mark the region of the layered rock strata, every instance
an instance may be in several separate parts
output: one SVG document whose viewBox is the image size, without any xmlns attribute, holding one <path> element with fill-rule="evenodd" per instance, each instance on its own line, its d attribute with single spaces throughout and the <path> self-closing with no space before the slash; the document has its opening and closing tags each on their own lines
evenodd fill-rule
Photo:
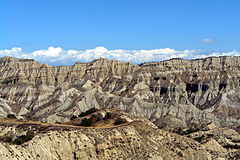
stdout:
<svg viewBox="0 0 240 160">
<path fill-rule="evenodd" d="M 208 127 L 203 131 L 199 131 L 183 136 L 159 129 L 155 125 L 143 118 L 129 116 L 127 114 L 123 115 L 128 119 L 129 122 L 118 126 L 107 127 L 81 127 L 62 124 L 50 124 L 35 122 L 28 122 L 20 121 L 15 123 L 10 123 L 11 120 L 0 121 L 0 159 L 18 160 L 33 159 L 42 159 L 46 160 L 59 159 L 65 159 L 74 160 L 79 159 L 83 160 L 92 159 L 90 160 L 101 159 L 107 160 L 116 159 L 162 160 L 164 159 L 194 160 L 231 159 L 235 159 L 239 158 L 240 154 L 236 149 L 231 149 L 223 147 L 227 140 L 235 145 L 240 137 L 235 131 L 227 129 L 217 129 L 211 125 L 205 127 Z M 24 135 L 28 134 L 28 132 L 32 132 L 33 138 L 19 145 L 10 142 L 9 137 L 13 140 L 15 140 Z M 205 134 L 204 138 L 199 139 L 198 137 L 203 137 Z"/>
<path fill-rule="evenodd" d="M 25 119 L 33 119 L 48 122 L 67 122 L 72 115 L 77 115 L 81 112 L 93 107 L 98 108 L 116 107 L 126 111 L 134 115 L 142 115 L 153 122 L 160 127 L 170 123 L 175 127 L 185 127 L 190 124 L 197 123 L 206 123 L 213 122 L 218 126 L 227 126 L 238 127 L 240 123 L 240 110 L 239 106 L 240 100 L 240 57 L 212 57 L 193 60 L 173 59 L 160 62 L 153 62 L 136 65 L 129 63 L 103 59 L 101 58 L 88 63 L 77 63 L 72 66 L 50 66 L 46 64 L 42 64 L 30 59 L 20 59 L 9 57 L 2 57 L 0 61 L 0 116 L 5 117 L 9 114 L 14 114 Z"/>
</svg>

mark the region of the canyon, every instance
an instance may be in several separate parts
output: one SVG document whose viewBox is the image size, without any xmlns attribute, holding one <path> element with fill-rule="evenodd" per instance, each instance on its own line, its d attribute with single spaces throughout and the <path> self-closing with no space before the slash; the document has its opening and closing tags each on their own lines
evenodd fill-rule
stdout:
<svg viewBox="0 0 240 160">
<path fill-rule="evenodd" d="M 67 123 L 73 115 L 77 116 L 81 113 L 92 108 L 96 108 L 100 110 L 116 108 L 127 114 L 131 122 L 119 127 L 97 129 L 80 127 L 76 128 L 67 127 L 67 131 L 63 130 L 64 127 L 51 127 L 45 134 L 35 129 L 33 130 L 38 134 L 33 139 L 22 146 L 0 143 L 1 156 L 7 156 L 2 153 L 15 153 L 24 152 L 24 154 L 18 154 L 17 158 L 12 154 L 12 159 L 20 159 L 29 156 L 35 159 L 37 154 L 45 159 L 59 159 L 60 156 L 64 159 L 105 159 L 119 158 L 128 159 L 143 159 L 156 157 L 160 159 L 196 159 L 237 158 L 240 145 L 240 139 L 239 135 L 240 127 L 240 57 L 225 57 L 209 57 L 201 59 L 187 60 L 177 58 L 158 62 L 150 62 L 134 65 L 128 62 L 123 62 L 101 58 L 88 63 L 77 63 L 72 66 L 52 66 L 40 63 L 31 59 L 21 59 L 10 57 L 0 58 L 0 117 L 5 118 L 10 114 L 14 115 L 20 120 L 30 120 L 45 123 Z M 1 122 L 1 134 L 3 138 L 7 134 L 18 135 L 22 129 L 25 133 L 29 128 L 36 128 L 32 124 L 23 129 L 17 124 L 12 124 Z M 49 138 L 55 149 L 48 155 L 40 155 L 41 151 L 51 150 L 45 147 Z M 69 145 L 69 152 L 64 153 L 61 149 L 56 147 L 66 140 Z M 85 143 L 89 143 L 91 152 L 87 152 L 86 149 L 80 149 Z M 130 149 L 126 150 L 117 147 L 120 141 Z M 42 144 L 43 150 L 31 147 L 35 144 Z M 131 141 L 124 130 L 131 130 Z M 107 146 L 113 147 L 109 153 L 105 153 Z M 100 141 L 105 141 L 97 143 L 94 137 L 102 137 Z M 102 144 L 100 148 L 103 152 L 96 152 L 96 147 Z M 140 117 L 145 120 L 140 122 L 135 117 Z M 118 138 L 116 144 L 112 144 L 114 138 Z M 179 145 L 178 151 L 172 149 Z M 84 141 L 80 137 L 88 137 Z M 210 148 L 211 144 L 217 148 Z M 133 138 L 140 141 L 132 141 Z M 144 152 L 136 149 L 141 148 Z M 87 156 L 78 157 L 83 154 Z M 120 151 L 119 155 L 116 150 Z"/>
</svg>

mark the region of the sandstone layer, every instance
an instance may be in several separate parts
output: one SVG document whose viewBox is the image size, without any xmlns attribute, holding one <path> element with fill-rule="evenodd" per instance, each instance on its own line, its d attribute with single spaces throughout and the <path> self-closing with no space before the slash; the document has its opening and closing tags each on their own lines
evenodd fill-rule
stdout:
<svg viewBox="0 0 240 160">
<path fill-rule="evenodd" d="M 34 119 L 47 122 L 61 122 L 68 121 L 72 115 L 77 115 L 81 112 L 93 107 L 98 108 L 116 107 L 126 111 L 134 115 L 142 115 L 159 126 L 164 126 L 163 119 L 170 121 L 174 121 L 177 126 L 184 127 L 192 123 L 206 123 L 213 122 L 218 126 L 229 126 L 238 127 L 240 123 L 240 109 L 239 105 L 240 101 L 240 83 L 240 57 L 211 57 L 203 59 L 189 60 L 175 59 L 159 62 L 151 62 L 138 65 L 112 60 L 98 59 L 89 63 L 77 63 L 72 66 L 50 66 L 46 64 L 42 64 L 30 59 L 20 59 L 9 57 L 0 58 L 0 116 L 5 117 L 11 113 L 15 114 L 20 117 Z"/>
<path fill-rule="evenodd" d="M 156 128 L 156 126 L 146 119 L 142 117 L 129 116 L 128 114 L 122 114 L 130 121 L 124 124 L 110 127 L 82 127 L 63 124 L 50 124 L 35 122 L 16 121 L 15 123 L 11 123 L 12 120 L 6 119 L 0 123 L 0 159 L 19 160 L 31 159 L 58 160 L 75 160 L 79 159 L 83 160 L 92 159 L 90 160 L 101 159 L 107 160 L 118 159 L 158 160 L 168 159 L 169 160 L 174 159 L 191 160 L 236 159 L 240 158 L 240 152 L 232 148 L 226 148 L 225 145 L 230 143 L 236 145 L 240 139 L 239 135 L 235 131 L 225 128 L 216 128 L 214 125 L 210 124 L 203 130 L 183 136 Z M 14 140 L 23 135 L 26 135 L 30 130 L 34 136 L 31 140 L 19 145 L 6 140 L 9 137 Z M 204 137 L 200 139 L 197 137 Z"/>
<path fill-rule="evenodd" d="M 20 59 L 9 57 L 2 57 L 0 61 L 0 117 L 4 118 L 11 114 L 16 115 L 18 119 L 42 122 L 41 124 L 15 124 L 1 123 L 0 138 L 5 138 L 8 134 L 15 138 L 32 130 L 36 135 L 32 140 L 20 145 L 9 144 L 4 141 L 0 141 L 0 159 L 118 159 L 225 159 L 239 159 L 240 138 L 238 131 L 240 127 L 240 57 L 212 57 L 193 60 L 173 59 L 160 62 L 151 62 L 138 65 L 101 58 L 88 63 L 77 63 L 72 66 L 53 66 L 42 64 L 30 59 Z M 130 121 L 125 125 L 107 128 L 92 128 L 61 126 L 53 125 L 42 127 L 42 123 L 68 123 L 73 115 L 77 116 L 90 108 L 108 109 L 117 108 L 127 112 Z M 146 120 L 140 121 L 130 116 L 138 116 Z"/>
</svg>

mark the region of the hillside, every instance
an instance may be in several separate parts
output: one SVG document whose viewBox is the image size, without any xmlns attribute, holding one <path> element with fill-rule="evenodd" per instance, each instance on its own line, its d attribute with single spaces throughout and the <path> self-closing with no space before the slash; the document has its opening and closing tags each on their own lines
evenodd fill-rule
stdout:
<svg viewBox="0 0 240 160">
<path fill-rule="evenodd" d="M 202 130 L 195 131 L 184 135 L 180 135 L 159 129 L 149 121 L 142 117 L 131 116 L 119 110 L 112 109 L 100 110 L 88 116 L 111 113 L 112 118 L 106 120 L 105 125 L 94 125 L 90 127 L 79 126 L 74 123 L 82 121 L 77 118 L 64 124 L 44 123 L 33 121 L 27 121 L 12 119 L 2 119 L 0 122 L 0 158 L 3 159 L 147 159 L 151 160 L 174 159 L 196 159 L 239 158 L 240 154 L 236 147 L 240 147 L 239 143 L 240 139 L 239 134 L 234 131 L 227 128 L 217 128 L 211 124 L 207 126 Z M 108 125 L 115 116 L 121 116 L 127 118 L 127 122 L 117 125 Z"/>
<path fill-rule="evenodd" d="M 173 59 L 160 62 L 152 62 L 135 65 L 129 63 L 101 58 L 88 63 L 77 63 L 72 66 L 53 66 L 42 64 L 30 59 L 19 59 L 11 57 L 2 57 L 0 61 L 0 113 L 2 129 L 7 131 L 2 131 L 2 137 L 6 133 L 16 130 L 18 132 L 19 126 L 29 126 L 23 129 L 26 133 L 31 127 L 43 126 L 51 128 L 46 132 L 35 132 L 40 134 L 21 147 L 2 143 L 1 155 L 12 151 L 18 153 L 24 150 L 25 154 L 21 153 L 20 157 L 33 157 L 43 150 L 31 150 L 34 143 L 43 143 L 42 147 L 46 147 L 46 140 L 42 142 L 41 137 L 49 138 L 53 134 L 59 135 L 52 141 L 54 148 L 59 138 L 64 139 L 69 135 L 68 143 L 71 149 L 64 155 L 60 148 L 55 148 L 57 153 L 49 153 L 52 157 L 63 156 L 78 156 L 87 150 L 81 150 L 73 139 L 77 139 L 76 143 L 80 143 L 80 133 L 90 137 L 91 150 L 95 153 L 90 153 L 86 157 L 92 156 L 101 160 L 101 156 L 111 159 L 115 156 L 125 158 L 133 157 L 139 159 L 151 158 L 147 153 L 165 158 L 173 155 L 179 158 L 186 158 L 190 152 L 196 151 L 198 156 L 203 154 L 204 159 L 216 158 L 220 150 L 223 158 L 236 157 L 239 147 L 240 113 L 240 57 L 211 57 L 193 60 Z M 90 127 L 80 127 L 75 125 L 83 119 L 69 120 L 92 108 L 103 109 L 119 109 L 127 113 L 126 117 L 139 117 L 146 118 L 145 122 L 132 121 L 116 128 L 113 124 L 114 120 L 107 122 L 101 121 Z M 114 138 L 119 137 L 115 133 L 115 129 L 122 134 L 124 129 L 129 128 L 138 136 L 134 139 L 141 139 L 132 146 L 129 139 L 124 136 L 120 139 L 117 138 L 117 145 L 104 134 L 111 132 Z M 107 154 L 105 148 L 101 148 L 105 154 L 96 150 L 96 145 L 103 144 L 102 139 L 97 142 L 93 138 L 101 136 L 106 143 L 110 143 L 103 146 L 113 145 L 115 149 L 121 150 L 122 154 L 116 154 L 114 150 Z M 163 144 L 158 142 L 157 138 L 166 136 L 169 134 L 176 138 L 166 140 Z M 10 113 L 18 118 L 16 121 L 5 119 Z M 162 145 L 166 148 L 166 153 L 156 149 Z M 123 151 L 120 144 L 127 145 L 128 149 Z M 180 147 L 179 152 L 174 149 L 179 145 L 187 147 Z M 203 152 L 197 152 L 202 149 L 195 146 L 203 146 Z M 149 134 L 154 135 L 151 139 L 146 138 Z M 194 142 L 194 148 L 187 149 Z M 167 147 L 175 141 L 172 148 Z M 212 148 L 208 146 L 213 145 L 218 148 Z M 144 152 L 136 150 L 140 147 Z M 157 145 L 155 149 L 150 144 Z M 214 128 L 208 127 L 214 124 Z M 11 133 L 16 137 L 17 133 Z M 191 155 L 189 159 L 195 158 Z M 80 149 L 81 153 L 76 152 Z M 142 155 L 136 156 L 141 152 Z M 54 155 L 58 153 L 63 155 Z M 44 148 L 44 152 L 48 150 Z"/>
<path fill-rule="evenodd" d="M 175 118 L 185 126 L 192 122 L 197 123 L 208 123 L 213 121 L 218 126 L 231 126 L 236 127 L 240 124 L 239 115 L 239 105 L 240 57 L 212 57 L 203 59 L 191 60 L 174 59 L 166 61 L 146 63 L 138 66 L 113 60 L 100 59 L 87 63 L 77 63 L 72 66 L 50 66 L 46 64 L 41 64 L 33 60 L 26 60 L 9 57 L 0 58 L 0 104 L 1 108 L 0 113 L 0 117 L 5 117 L 10 113 L 27 118 L 48 122 L 61 122 L 68 121 L 70 117 L 88 109 L 93 107 L 98 108 L 116 107 L 126 111 L 134 115 L 143 115 L 150 120 L 159 126 L 163 125 L 158 120 L 162 118 L 172 119 L 171 117 Z"/>
</svg>

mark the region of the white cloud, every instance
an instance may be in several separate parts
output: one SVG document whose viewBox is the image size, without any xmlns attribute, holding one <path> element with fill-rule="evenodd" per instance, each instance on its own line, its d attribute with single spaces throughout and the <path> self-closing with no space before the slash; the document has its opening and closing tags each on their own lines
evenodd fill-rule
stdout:
<svg viewBox="0 0 240 160">
<path fill-rule="evenodd" d="M 39 50 L 32 53 L 34 57 L 39 56 L 54 57 L 59 56 L 59 54 L 63 51 L 60 47 L 56 48 L 55 48 L 51 46 L 51 47 L 48 48 L 48 50 Z"/>
<path fill-rule="evenodd" d="M 51 65 L 72 65 L 76 62 L 88 62 L 101 57 L 108 59 L 113 59 L 123 61 L 127 61 L 132 63 L 137 64 L 144 62 L 155 61 L 159 61 L 168 59 L 173 58 L 181 58 L 188 59 L 203 58 L 209 56 L 239 56 L 240 54 L 238 51 L 234 50 L 230 52 L 212 52 L 207 54 L 200 50 L 177 50 L 169 48 L 156 49 L 148 50 L 127 50 L 121 49 L 113 50 L 109 50 L 103 47 L 97 47 L 94 49 L 88 49 L 84 51 L 72 50 L 64 50 L 59 47 L 56 48 L 51 46 L 46 50 L 39 50 L 32 52 L 23 52 L 21 48 L 13 48 L 9 50 L 5 49 L 6 50 L 0 50 L 0 57 L 6 56 L 10 56 L 20 58 L 27 58 L 34 59 L 42 63 L 47 63 Z"/>
<path fill-rule="evenodd" d="M 238 51 L 234 50 L 231 52 L 214 52 L 209 55 L 211 56 L 240 56 L 240 53 Z"/>
<path fill-rule="evenodd" d="M 20 52 L 21 54 L 22 49 L 20 48 L 15 48 L 17 47 L 13 48 L 10 50 L 6 49 L 4 50 L 0 50 L 0 56 L 15 56 L 19 54 Z"/>
<path fill-rule="evenodd" d="M 203 39 L 202 42 L 205 43 L 209 43 L 214 41 L 214 39 L 206 38 L 207 39 Z"/>
</svg>

